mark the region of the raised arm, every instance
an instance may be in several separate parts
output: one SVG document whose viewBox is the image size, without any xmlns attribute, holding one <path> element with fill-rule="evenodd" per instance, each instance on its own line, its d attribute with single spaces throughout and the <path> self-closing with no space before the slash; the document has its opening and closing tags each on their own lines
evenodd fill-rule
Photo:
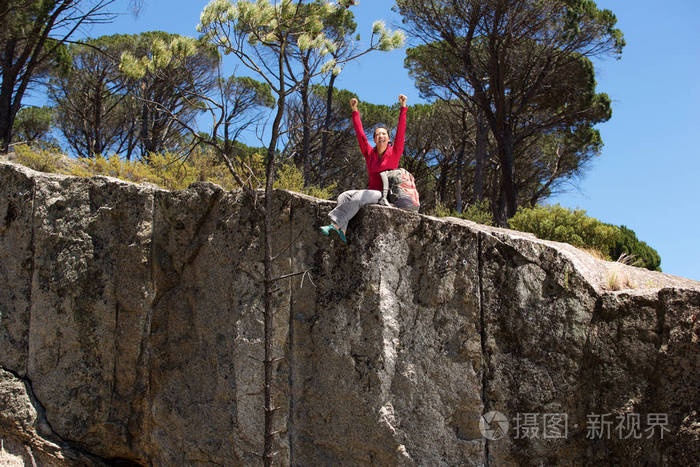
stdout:
<svg viewBox="0 0 700 467">
<path fill-rule="evenodd" d="M 359 146 L 362 153 L 366 158 L 369 154 L 370 150 L 370 146 L 363 128 L 359 113 L 357 106 L 358 102 L 356 98 L 350 98 L 350 104 L 352 112 L 352 118 L 355 131 Z"/>
<path fill-rule="evenodd" d="M 400 109 L 400 113 L 399 117 L 397 130 L 393 148 L 394 157 L 396 158 L 396 162 L 397 164 L 404 150 L 405 137 L 406 121 L 407 108 L 406 103 L 407 99 L 405 95 L 401 94 L 399 95 Z"/>
</svg>

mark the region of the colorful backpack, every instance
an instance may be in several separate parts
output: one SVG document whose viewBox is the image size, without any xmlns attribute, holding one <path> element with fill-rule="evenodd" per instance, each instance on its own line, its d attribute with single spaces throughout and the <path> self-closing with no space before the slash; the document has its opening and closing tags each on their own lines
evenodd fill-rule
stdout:
<svg viewBox="0 0 700 467">
<path fill-rule="evenodd" d="M 387 177 L 389 181 L 389 188 L 388 201 L 396 207 L 403 209 L 414 211 L 418 211 L 420 207 L 419 196 L 413 175 L 402 167 L 398 169 L 387 171 Z"/>
</svg>

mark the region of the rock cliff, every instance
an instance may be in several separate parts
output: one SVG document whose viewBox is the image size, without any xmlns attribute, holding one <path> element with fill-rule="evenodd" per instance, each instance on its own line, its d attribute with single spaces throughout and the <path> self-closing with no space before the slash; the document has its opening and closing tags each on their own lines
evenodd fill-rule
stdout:
<svg viewBox="0 0 700 467">
<path fill-rule="evenodd" d="M 595 259 L 571 246 L 456 219 L 440 219 L 378 206 L 365 206 L 351 224 L 348 247 L 317 233 L 333 203 L 279 190 L 275 193 L 276 273 L 307 272 L 277 282 L 274 347 L 279 358 L 274 372 L 278 465 L 326 465 L 696 465 L 700 460 L 700 283 Z M 261 220 L 249 197 L 200 182 L 181 192 L 170 192 L 103 177 L 85 179 L 39 173 L 0 161 L 0 465 L 257 465 L 262 443 L 262 263 Z M 626 278 L 627 290 L 606 290 L 610 272 Z"/>
</svg>

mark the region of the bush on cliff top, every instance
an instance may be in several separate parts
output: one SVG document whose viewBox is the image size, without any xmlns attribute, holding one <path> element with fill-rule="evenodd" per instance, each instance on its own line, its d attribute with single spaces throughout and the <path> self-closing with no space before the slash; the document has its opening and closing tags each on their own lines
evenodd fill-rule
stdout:
<svg viewBox="0 0 700 467">
<path fill-rule="evenodd" d="M 195 151 L 186 158 L 170 152 L 151 154 L 148 161 L 125 161 L 116 154 L 108 157 L 98 156 L 73 159 L 54 151 L 32 148 L 26 145 L 16 145 L 15 150 L 17 162 L 38 171 L 64 174 L 83 177 L 108 176 L 136 183 L 151 183 L 169 190 L 179 190 L 187 188 L 191 183 L 198 181 L 207 181 L 218 184 L 228 191 L 239 187 L 226 165 L 207 153 Z M 275 188 L 285 189 L 325 199 L 331 198 L 337 184 L 322 188 L 317 186 L 304 187 L 302 172 L 292 164 L 285 164 L 277 169 Z M 264 176 L 264 157 L 257 152 L 246 156 L 245 162 L 251 169 L 261 184 Z M 241 179 L 246 180 L 248 174 L 242 174 Z"/>
<path fill-rule="evenodd" d="M 644 242 L 638 239 L 635 232 L 623 225 L 618 227 L 619 233 L 610 249 L 610 256 L 613 258 L 619 258 L 624 255 L 633 258 L 632 264 L 638 266 L 646 268 L 650 270 L 661 271 L 660 265 L 661 259 L 657 251 Z"/>
<path fill-rule="evenodd" d="M 509 225 L 514 229 L 535 234 L 538 238 L 563 242 L 582 248 L 590 248 L 600 251 L 604 256 L 609 257 L 609 249 L 618 234 L 617 227 L 605 224 L 594 218 L 587 216 L 585 211 L 580 209 L 571 210 L 558 205 L 537 207 L 520 209 L 509 221 Z"/>
<path fill-rule="evenodd" d="M 657 252 L 645 243 L 638 240 L 634 232 L 626 227 L 607 224 L 586 215 L 586 211 L 579 209 L 574 210 L 565 208 L 557 204 L 552 206 L 536 206 L 532 208 L 521 208 L 509 222 L 512 229 L 533 233 L 540 239 L 559 241 L 568 243 L 580 248 L 596 250 L 604 259 L 613 260 L 620 260 L 623 253 L 629 258 L 624 261 L 632 265 L 660 271 L 660 258 Z"/>
<path fill-rule="evenodd" d="M 62 173 L 62 166 L 61 161 L 65 156 L 55 151 L 48 149 L 32 149 L 25 145 L 16 145 L 14 149 L 16 162 L 38 171 L 54 173 Z"/>
<path fill-rule="evenodd" d="M 512 229 L 535 234 L 539 239 L 558 241 L 568 243 L 585 250 L 599 259 L 619 261 L 635 266 L 660 271 L 660 256 L 656 251 L 644 242 L 638 240 L 634 231 L 626 227 L 607 224 L 586 215 L 586 211 L 579 209 L 573 210 L 557 205 L 551 206 L 536 206 L 532 208 L 522 208 L 508 221 Z M 454 217 L 470 220 L 485 225 L 495 225 L 487 199 L 480 203 L 468 205 L 462 213 L 449 209 L 439 202 L 429 214 L 439 217 Z"/>
<path fill-rule="evenodd" d="M 436 205 L 434 211 L 427 213 L 438 217 L 452 217 L 470 220 L 479 224 L 492 226 L 495 225 L 489 201 L 485 199 L 477 203 L 468 204 L 462 212 L 460 213 L 453 209 L 453 210 L 448 209 L 444 204 L 439 201 L 436 202 Z"/>
<path fill-rule="evenodd" d="M 322 187 L 314 185 L 304 186 L 303 172 L 297 166 L 292 163 L 286 163 L 277 167 L 275 180 L 274 184 L 274 188 L 284 189 L 295 192 L 302 193 L 322 199 L 331 199 L 337 187 L 337 183 L 335 182 L 328 186 Z"/>
</svg>

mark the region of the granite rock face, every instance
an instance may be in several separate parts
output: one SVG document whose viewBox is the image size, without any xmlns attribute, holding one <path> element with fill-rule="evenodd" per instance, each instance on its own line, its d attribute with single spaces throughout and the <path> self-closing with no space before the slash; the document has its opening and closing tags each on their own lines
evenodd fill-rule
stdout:
<svg viewBox="0 0 700 467">
<path fill-rule="evenodd" d="M 595 259 L 571 246 L 456 219 L 442 219 L 376 206 L 364 207 L 350 225 L 348 247 L 317 233 L 333 203 L 279 190 L 274 195 L 276 274 L 304 273 L 276 282 L 274 348 L 279 359 L 274 372 L 277 465 L 587 465 L 614 464 L 693 465 L 700 462 L 700 283 Z M 177 193 L 101 177 L 84 179 L 38 173 L 11 163 L 0 164 L 0 465 L 258 465 L 262 442 L 262 220 L 250 197 L 202 182 Z M 509 424 L 505 436 L 489 431 L 480 416 L 497 410 Z M 624 276 L 631 288 L 615 291 L 606 289 L 610 272 Z"/>
</svg>

